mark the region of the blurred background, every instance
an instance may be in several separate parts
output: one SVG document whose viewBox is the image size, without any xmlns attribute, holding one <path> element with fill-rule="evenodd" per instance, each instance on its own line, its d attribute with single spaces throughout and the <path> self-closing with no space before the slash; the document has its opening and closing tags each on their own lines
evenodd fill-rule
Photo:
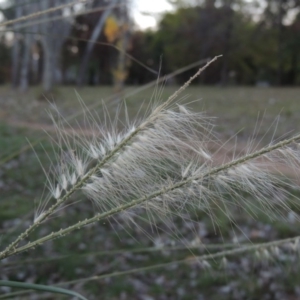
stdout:
<svg viewBox="0 0 300 300">
<path fill-rule="evenodd" d="M 46 180 L 41 165 L 47 170 L 55 155 L 55 130 L 48 112 L 55 115 L 57 110 L 75 130 L 80 127 L 80 134 L 89 135 L 91 129 L 82 112 L 85 106 L 101 120 L 103 111 L 114 116 L 119 104 L 125 104 L 131 118 L 143 115 L 149 106 L 150 100 L 161 101 L 166 99 L 212 57 L 222 54 L 220 58 L 195 80 L 179 100 L 197 111 L 206 111 L 207 116 L 214 117 L 216 137 L 226 144 L 218 153 L 221 159 L 232 156 L 286 137 L 300 131 L 300 1 L 296 0 L 81 0 L 0 0 L 0 223 L 1 247 L 6 245 L 32 222 Z M 288 248 L 270 259 L 254 253 L 210 262 L 210 266 L 189 259 L 195 255 L 209 253 L 247 243 L 266 242 L 299 234 L 298 204 L 293 202 L 294 192 L 290 191 L 291 197 L 285 200 L 294 207 L 294 214 L 283 215 L 275 221 L 258 208 L 253 218 L 238 209 L 232 209 L 230 218 L 218 207 L 214 207 L 215 221 L 201 211 L 194 211 L 184 220 L 174 217 L 172 224 L 155 217 L 143 215 L 135 219 L 136 226 L 120 217 L 91 226 L 62 239 L 51 241 L 36 249 L 1 262 L 0 278 L 54 285 L 76 279 L 76 283 L 64 285 L 82 293 L 90 299 L 136 299 L 141 300 L 164 299 L 264 299 L 293 300 L 300 299 L 299 255 Z M 66 207 L 33 234 L 33 239 L 92 216 L 97 209 L 88 201 L 83 201 L 80 195 L 74 195 L 72 200 L 77 203 Z M 24 293 L 13 289 L 0 287 L 0 299 L 66 299 L 48 294 Z M 101 280 L 79 280 L 95 275 L 104 276 Z M 126 114 L 121 111 L 118 116 L 120 129 Z M 284 176 L 292 176 L 288 170 L 281 170 Z M 158 267 L 163 263 L 170 263 L 167 267 Z M 116 270 L 126 273 L 115 275 Z"/>
<path fill-rule="evenodd" d="M 150 2 L 145 0 L 111 1 L 91 0 L 22 21 L 2 27 L 0 49 L 1 60 L 0 79 L 1 84 L 12 84 L 14 88 L 25 90 L 32 86 L 42 85 L 45 92 L 57 85 L 105 85 L 144 84 L 156 78 L 159 70 L 163 75 L 194 62 L 223 53 L 224 58 L 217 63 L 194 84 L 227 85 L 277 86 L 291 86 L 299 84 L 299 49 L 300 23 L 299 10 L 300 2 L 296 0 L 263 0 L 259 1 L 243 0 L 177 0 L 155 0 Z M 68 0 L 43 1 L 27 0 L 1 0 L 1 20 L 11 20 L 49 8 L 70 3 Z M 185 72 L 173 81 L 179 84 L 183 83 L 196 69 Z"/>
</svg>

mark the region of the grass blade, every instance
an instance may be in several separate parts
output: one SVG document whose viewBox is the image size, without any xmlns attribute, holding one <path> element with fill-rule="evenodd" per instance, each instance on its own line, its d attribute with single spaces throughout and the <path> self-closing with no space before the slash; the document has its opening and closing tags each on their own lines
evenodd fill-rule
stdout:
<svg viewBox="0 0 300 300">
<path fill-rule="evenodd" d="M 26 289 L 30 289 L 38 291 L 54 293 L 62 294 L 70 296 L 76 297 L 79 299 L 86 300 L 88 299 L 84 297 L 76 292 L 61 288 L 45 285 L 27 283 L 14 281 L 0 280 L 0 286 L 6 286 L 10 287 Z"/>
</svg>

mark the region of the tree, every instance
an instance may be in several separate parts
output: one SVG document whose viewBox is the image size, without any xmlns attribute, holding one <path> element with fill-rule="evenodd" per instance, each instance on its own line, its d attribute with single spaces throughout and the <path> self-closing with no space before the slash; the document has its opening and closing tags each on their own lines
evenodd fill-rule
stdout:
<svg viewBox="0 0 300 300">
<path fill-rule="evenodd" d="M 287 38 L 289 36 L 288 31 L 289 27 L 287 27 L 284 23 L 291 10 L 294 10 L 299 7 L 300 3 L 298 0 L 267 0 L 266 3 L 267 3 L 266 7 L 264 11 L 264 20 L 261 22 L 266 26 L 271 26 L 276 29 L 277 43 L 277 80 L 276 78 L 277 85 L 282 85 L 284 82 L 284 78 L 285 66 L 287 62 L 285 58 L 285 55 L 289 42 Z"/>
<path fill-rule="evenodd" d="M 83 85 L 85 78 L 86 75 L 88 62 L 91 54 L 94 48 L 94 44 L 97 40 L 103 29 L 106 20 L 111 13 L 118 0 L 112 0 L 110 5 L 104 12 L 100 14 L 99 18 L 91 34 L 91 36 L 82 56 L 78 74 L 77 84 L 79 85 Z"/>
<path fill-rule="evenodd" d="M 55 83 L 61 80 L 60 66 L 60 62 L 62 47 L 66 39 L 70 34 L 72 25 L 72 21 L 65 18 L 51 21 L 46 20 L 51 18 L 63 16 L 63 10 L 57 10 L 57 11 L 42 15 L 39 20 L 45 21 L 39 25 L 38 31 L 41 35 L 41 42 L 43 49 L 43 88 L 45 92 L 49 92 L 53 87 Z M 39 9 L 44 10 L 60 5 L 66 4 L 72 1 L 68 0 L 44 0 L 39 2 Z"/>
<path fill-rule="evenodd" d="M 168 13 L 163 17 L 159 25 L 159 29 L 157 33 L 163 46 L 164 59 L 166 62 L 168 70 L 171 71 L 184 66 L 195 61 L 223 53 L 228 52 L 230 48 L 229 44 L 232 32 L 228 32 L 228 26 L 223 25 L 229 22 L 228 18 L 233 18 L 224 7 L 217 8 L 209 6 L 199 7 L 183 7 L 174 12 Z M 207 83 L 217 82 L 221 82 L 221 76 L 220 63 L 217 63 L 209 69 L 205 75 L 209 77 L 203 77 L 200 79 Z M 184 80 L 192 74 L 187 72 L 180 80 Z M 235 30 L 230 27 L 229 30 Z M 229 59 L 229 53 L 226 58 Z M 210 76 L 213 72 L 214 76 Z M 219 71 L 216 73 L 217 68 Z"/>
<path fill-rule="evenodd" d="M 19 62 L 20 54 L 19 56 L 20 48 L 20 33 L 19 35 L 16 31 L 14 34 L 14 40 L 12 52 L 12 84 L 13 88 L 17 88 L 18 84 L 18 78 Z M 17 4 L 19 4 L 21 0 L 15 0 L 15 18 L 17 18 L 21 17 L 22 13 L 22 7 Z"/>
<path fill-rule="evenodd" d="M 22 90 L 26 89 L 28 85 L 31 54 L 31 48 L 39 39 L 42 46 L 43 68 L 43 88 L 45 92 L 49 92 L 52 88 L 54 83 L 58 82 L 60 70 L 59 66 L 62 46 L 69 34 L 72 26 L 72 18 L 66 18 L 63 14 L 71 14 L 74 9 L 61 9 L 51 12 L 42 15 L 22 22 L 18 22 L 13 25 L 13 29 L 15 33 L 15 39 L 12 53 L 13 69 L 13 85 L 15 86 L 20 83 Z M 49 0 L 24 2 L 20 0 L 15 0 L 8 3 L 8 6 L 5 10 L 5 18 L 18 18 L 21 16 L 30 14 L 41 11 L 45 11 L 51 8 L 56 7 L 72 2 L 72 0 Z M 21 39 L 23 42 L 23 52 L 21 56 Z M 23 62 L 18 61 L 20 56 Z M 20 65 L 22 69 L 19 70 Z"/>
<path fill-rule="evenodd" d="M 254 84 L 264 81 L 271 83 L 279 82 L 279 77 L 281 83 L 291 83 L 291 80 L 295 80 L 296 69 L 291 66 L 296 63 L 298 50 L 297 46 L 295 28 L 287 25 L 285 18 L 290 10 L 296 7 L 296 1 L 288 0 L 269 0 L 269 10 L 267 9 L 262 13 L 263 18 L 258 19 L 256 3 L 234 0 L 225 0 L 217 2 L 213 0 L 199 1 L 198 6 L 192 6 L 192 1 L 171 1 L 176 4 L 176 11 L 165 14 L 160 21 L 158 30 L 153 33 L 153 40 L 157 40 L 161 47 L 159 55 L 163 55 L 164 68 L 169 72 L 200 59 L 208 58 L 214 55 L 223 54 L 222 60 L 215 64 L 201 77 L 202 83 L 241 84 Z M 146 40 L 147 33 L 143 34 L 139 32 L 137 43 Z M 187 72 L 178 78 L 180 82 L 187 80 L 191 73 Z M 281 5 L 280 22 L 280 31 L 278 25 L 279 3 Z M 158 56 L 153 48 L 152 56 Z"/>
<path fill-rule="evenodd" d="M 17 24 L 14 24 L 13 29 L 14 34 L 12 50 L 11 54 L 12 66 L 12 86 L 14 89 L 18 87 L 19 83 L 19 68 L 20 64 L 21 38 L 21 34 L 16 31 L 15 28 Z M 4 17 L 9 20 L 14 19 L 16 19 L 22 16 L 23 12 L 23 6 L 19 4 L 21 4 L 21 0 L 13 0 L 9 2 L 10 3 L 6 2 L 2 3 L 0 10 Z"/>
<path fill-rule="evenodd" d="M 24 22 L 23 24 L 27 26 L 24 33 L 22 34 L 23 38 L 23 50 L 21 59 L 20 78 L 20 90 L 23 92 L 27 91 L 29 84 L 29 79 L 30 63 L 32 56 L 32 47 L 37 35 L 37 26 L 33 23 L 32 25 L 30 18 L 29 20 Z M 23 9 L 24 15 L 28 15 L 33 12 L 38 10 L 38 4 L 34 2 L 30 2 L 25 5 L 24 5 Z M 19 24 L 21 23 L 16 23 Z"/>
<path fill-rule="evenodd" d="M 127 7 L 124 4 L 119 10 L 118 18 L 112 16 L 109 18 L 107 18 L 105 29 L 105 35 L 109 43 L 114 43 L 119 51 L 118 56 L 117 62 L 113 68 L 112 72 L 114 81 L 115 89 L 118 94 L 123 90 L 124 84 L 128 74 L 127 69 L 127 65 L 129 64 L 129 60 L 126 56 L 126 52 L 128 48 L 129 43 L 130 27 L 129 19 Z"/>
</svg>

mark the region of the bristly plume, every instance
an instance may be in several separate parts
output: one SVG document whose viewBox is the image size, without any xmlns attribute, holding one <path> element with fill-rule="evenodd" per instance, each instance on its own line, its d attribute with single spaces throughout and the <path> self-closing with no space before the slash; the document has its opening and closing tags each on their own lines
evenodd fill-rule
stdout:
<svg viewBox="0 0 300 300">
<path fill-rule="evenodd" d="M 98 221 L 135 208 L 142 208 L 151 213 L 153 211 L 163 214 L 185 215 L 185 208 L 189 213 L 194 209 L 205 211 L 214 221 L 214 207 L 218 206 L 230 219 L 232 206 L 245 210 L 255 216 L 258 207 L 270 216 L 278 214 L 284 215 L 290 209 L 286 200 L 291 196 L 289 192 L 291 188 L 299 190 L 299 185 L 295 185 L 281 174 L 274 166 L 294 167 L 298 172 L 300 163 L 299 144 L 300 134 L 288 139 L 253 152 L 247 150 L 246 154 L 221 163 L 216 153 L 212 151 L 218 143 L 213 133 L 212 120 L 203 113 L 190 111 L 187 107 L 174 103 L 177 96 L 207 67 L 217 58 L 214 58 L 203 67 L 186 83 L 163 103 L 152 105 L 148 115 L 141 120 L 130 123 L 128 116 L 126 116 L 126 123 L 120 131 L 118 125 L 118 114 L 113 122 L 108 115 L 100 122 L 88 114 L 86 119 L 91 129 L 87 135 L 68 127 L 65 122 L 56 121 L 57 137 L 54 141 L 61 151 L 57 155 L 57 161 L 51 169 L 47 184 L 50 193 L 41 204 L 34 223 L 26 230 L 0 254 L 0 259 L 20 252 Z M 67 202 L 73 193 L 79 190 L 83 191 L 99 208 L 99 212 L 90 218 L 79 222 L 21 247 L 17 248 L 20 241 L 28 237 L 32 231 Z"/>
<path fill-rule="evenodd" d="M 97 205 L 100 213 L 105 213 L 119 207 L 125 206 L 136 199 L 145 199 L 134 206 L 166 214 L 174 212 L 179 216 L 183 209 L 192 209 L 203 210 L 214 219 L 212 206 L 216 205 L 224 210 L 230 219 L 230 210 L 233 205 L 246 210 L 255 216 L 254 207 L 263 210 L 271 216 L 282 214 L 289 209 L 285 202 L 289 193 L 285 188 L 290 188 L 291 182 L 287 183 L 282 177 L 278 177 L 271 162 L 276 160 L 284 164 L 300 164 L 300 159 L 297 150 L 287 144 L 273 149 L 271 144 L 270 150 L 247 154 L 243 157 L 237 157 L 226 163 L 220 164 L 211 149 L 213 143 L 218 143 L 212 132 L 213 128 L 212 119 L 207 117 L 203 112 L 193 112 L 184 106 L 171 104 L 160 109 L 154 108 L 145 120 L 126 124 L 125 129 L 120 131 L 115 127 L 115 121 L 110 128 L 106 123 L 103 127 L 93 119 L 92 129 L 89 136 L 83 136 L 79 134 L 72 134 L 64 128 L 58 128 L 60 145 L 62 149 L 66 149 L 60 159 L 60 167 L 56 168 L 55 181 L 48 184 L 53 198 L 60 199 L 69 193 L 70 188 L 80 189 Z"/>
<path fill-rule="evenodd" d="M 85 119 L 91 129 L 87 136 L 66 128 L 63 122 L 55 122 L 58 135 L 57 143 L 62 150 L 52 176 L 53 180 L 49 180 L 48 184 L 52 198 L 57 199 L 53 211 L 66 201 L 74 191 L 81 189 L 97 206 L 101 214 L 138 201 L 131 207 L 141 207 L 165 214 L 176 211 L 177 216 L 184 209 L 202 209 L 214 219 L 212 207 L 216 205 L 229 212 L 233 204 L 252 213 L 255 206 L 269 213 L 282 212 L 282 208 L 288 210 L 285 200 L 288 192 L 283 186 L 287 187 L 287 182 L 274 175 L 274 170 L 270 162 L 280 156 L 280 162 L 286 164 L 294 164 L 299 162 L 299 155 L 287 144 L 280 147 L 255 153 L 248 153 L 243 157 L 237 157 L 222 165 L 212 151 L 212 144 L 217 142 L 212 132 L 213 128 L 211 119 L 201 112 L 194 112 L 174 101 L 178 95 L 178 90 L 162 104 L 153 105 L 145 118 L 139 121 L 130 122 L 127 115 L 124 129 L 118 129 L 118 114 L 113 121 L 109 115 L 104 115 L 103 122 L 97 120 L 90 114 L 85 115 Z M 182 90 L 214 60 L 212 60 L 185 84 L 180 90 Z"/>
<path fill-rule="evenodd" d="M 126 156 L 136 149 L 140 149 L 141 143 L 136 139 L 147 139 L 155 141 L 155 134 L 159 133 L 160 137 L 160 142 L 164 143 L 165 136 L 170 135 L 174 137 L 173 148 L 182 147 L 182 143 L 169 127 L 175 128 L 177 122 L 173 119 L 172 112 L 169 108 L 173 105 L 176 98 L 195 78 L 213 62 L 219 57 L 215 57 L 204 66 L 197 71 L 182 87 L 167 99 L 164 103 L 154 106 L 147 118 L 137 124 L 131 125 L 127 124 L 127 128 L 122 132 L 118 133 L 116 126 L 118 119 L 116 116 L 115 122 L 111 122 L 109 115 L 105 117 L 104 124 L 98 124 L 93 117 L 88 121 L 92 128 L 96 129 L 97 133 L 92 135 L 92 139 L 88 140 L 81 139 L 80 134 L 74 133 L 74 130 L 69 131 L 65 129 L 66 123 L 61 118 L 58 122 L 54 122 L 57 130 L 58 138 L 56 142 L 63 153 L 58 156 L 58 167 L 53 168 L 52 176 L 53 180 L 48 180 L 48 183 L 52 197 L 57 200 L 56 204 L 52 205 L 41 220 L 45 219 L 51 214 L 64 202 L 69 198 L 71 194 L 80 188 L 90 187 L 97 176 L 103 176 L 106 171 L 106 165 L 111 163 L 117 159 L 120 153 L 126 152 Z M 187 133 L 186 129 L 194 130 L 193 126 L 189 129 L 189 116 L 181 119 L 185 127 L 183 131 L 181 129 L 176 132 L 182 135 Z M 197 151 L 203 156 L 208 155 L 200 147 Z M 179 107 L 182 115 L 187 114 L 187 110 Z M 164 152 L 163 148 L 159 151 L 157 146 L 156 152 L 149 151 L 155 155 L 159 152 Z M 167 132 L 157 131 L 157 127 L 163 125 L 161 129 Z M 191 145 L 185 140 L 186 148 L 191 148 Z M 181 154 L 176 151 L 172 151 L 178 158 Z M 95 186 L 92 185 L 91 189 L 94 190 Z M 106 123 L 110 123 L 109 129 Z M 147 130 L 148 134 L 144 135 Z M 166 120 L 165 124 L 162 120 Z M 149 142 L 147 144 L 152 147 Z"/>
</svg>

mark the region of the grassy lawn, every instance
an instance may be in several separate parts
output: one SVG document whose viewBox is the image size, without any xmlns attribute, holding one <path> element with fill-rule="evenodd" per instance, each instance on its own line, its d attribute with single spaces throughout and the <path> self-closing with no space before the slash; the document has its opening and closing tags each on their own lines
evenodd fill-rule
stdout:
<svg viewBox="0 0 300 300">
<path fill-rule="evenodd" d="M 63 238 L 48 242 L 36 249 L 11 258 L 0 263 L 2 279 L 8 278 L 22 281 L 29 280 L 36 283 L 53 284 L 76 279 L 145 267 L 172 261 L 183 260 L 187 261 L 161 268 L 71 285 L 70 288 L 82 293 L 90 299 L 259 299 L 297 299 L 299 291 L 299 268 L 298 257 L 289 250 L 274 259 L 267 260 L 252 253 L 229 258 L 226 265 L 222 265 L 222 260 L 212 261 L 210 267 L 188 260 L 195 255 L 217 251 L 212 249 L 194 248 L 199 240 L 208 245 L 212 244 L 243 243 L 266 241 L 293 236 L 300 232 L 300 223 L 289 219 L 273 221 L 258 209 L 256 220 L 238 210 L 232 210 L 235 224 L 226 217 L 222 211 L 215 207 L 216 222 L 212 222 L 209 216 L 200 211 L 192 212 L 193 220 L 184 220 L 174 217 L 174 226 L 157 218 L 154 225 L 142 219 L 148 217 L 142 212 L 134 219 L 137 226 L 120 216 L 88 227 Z M 0 167 L 0 227 L 2 248 L 32 222 L 34 212 L 42 195 L 45 178 L 41 165 L 47 170 L 52 156 L 52 146 L 47 135 L 38 126 L 51 123 L 45 109 L 51 110 L 51 104 L 44 100 L 38 87 L 23 95 L 11 91 L 6 87 L 0 87 L 0 161 L 7 160 Z M 237 132 L 238 142 L 242 143 L 252 137 L 267 143 L 274 139 L 300 132 L 300 88 L 242 88 L 196 87 L 192 86 L 184 93 L 188 98 L 182 99 L 182 103 L 190 103 L 191 108 L 198 111 L 205 110 L 209 116 L 215 117 L 216 131 L 220 139 L 225 141 Z M 97 208 L 88 200 L 84 199 L 79 193 L 71 198 L 77 204 L 68 206 L 58 212 L 56 216 L 33 233 L 33 237 L 39 237 L 92 216 Z M 167 99 L 178 87 L 167 86 L 155 93 L 152 88 L 135 95 L 124 96 L 130 116 L 143 115 L 149 105 L 149 99 L 160 101 Z M 77 89 L 87 108 L 93 105 L 92 111 L 101 114 L 102 99 L 109 110 L 113 115 L 120 100 L 113 98 L 105 100 L 114 93 L 110 87 Z M 59 87 L 48 99 L 55 103 L 63 116 L 67 118 L 83 110 L 73 87 Z M 6 160 L 14 152 L 42 139 L 42 144 L 36 143 L 34 151 L 30 148 Z M 23 294 L 12 299 L 32 299 Z M 44 299 L 60 299 L 59 296 L 48 296 Z M 128 87 L 128 93 L 135 91 L 136 87 Z M 19 124 L 36 124 L 35 128 L 23 125 Z M 85 126 L 79 115 L 78 124 Z M 120 119 L 126 118 L 121 114 Z"/>
</svg>

